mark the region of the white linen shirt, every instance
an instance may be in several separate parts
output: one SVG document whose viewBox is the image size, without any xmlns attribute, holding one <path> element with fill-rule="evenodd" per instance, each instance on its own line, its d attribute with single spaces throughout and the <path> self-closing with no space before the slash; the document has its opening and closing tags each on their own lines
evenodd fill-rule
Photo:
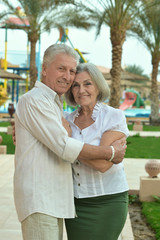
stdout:
<svg viewBox="0 0 160 240">
<path fill-rule="evenodd" d="M 118 164 L 114 164 L 109 170 L 104 173 L 100 172 L 88 167 L 76 160 L 72 165 L 73 170 L 74 188 L 74 193 L 76 198 L 81 198 L 94 197 L 104 195 L 120 193 L 128 190 L 128 185 L 127 183 L 123 165 L 123 162 Z M 78 116 L 80 109 L 78 109 L 74 112 L 66 116 L 66 118 L 70 123 L 72 130 L 72 137 L 83 142 L 94 145 L 99 145 L 102 136 L 104 132 L 110 130 L 115 131 L 119 131 L 123 133 L 128 137 L 129 133 L 126 122 L 126 119 L 123 111 L 118 109 L 113 108 L 102 103 L 95 105 L 93 112 L 92 118 L 95 122 L 88 127 L 82 130 L 77 126 L 74 123 L 75 118 Z"/>
<path fill-rule="evenodd" d="M 71 165 L 76 159 L 82 149 L 84 143 L 68 137 L 67 131 L 63 128 L 61 119 L 63 114 L 61 101 L 55 92 L 41 82 L 36 82 L 35 87 L 21 97 L 16 108 L 15 124 L 16 130 L 16 142 L 15 163 L 14 186 L 14 190 L 15 204 L 19 220 L 22 221 L 28 216 L 36 212 L 47 214 L 59 218 L 71 218 L 75 217 L 75 213 L 73 187 L 72 172 Z"/>
</svg>

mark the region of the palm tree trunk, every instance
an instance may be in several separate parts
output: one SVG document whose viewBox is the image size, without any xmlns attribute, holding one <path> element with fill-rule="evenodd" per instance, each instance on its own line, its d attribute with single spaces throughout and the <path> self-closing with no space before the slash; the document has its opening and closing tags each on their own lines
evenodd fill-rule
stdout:
<svg viewBox="0 0 160 240">
<path fill-rule="evenodd" d="M 30 88 L 31 90 L 34 86 L 37 79 L 37 75 L 36 60 L 36 42 L 38 41 L 32 41 L 31 43 L 30 58 Z"/>
<path fill-rule="evenodd" d="M 153 65 L 152 71 L 152 75 L 151 92 L 151 107 L 150 124 L 153 125 L 160 125 L 159 106 L 159 102 L 158 91 L 157 79 L 158 71 L 159 60 L 158 58 L 154 59 L 153 60 L 153 55 L 152 57 L 152 67 Z"/>
<path fill-rule="evenodd" d="M 39 38 L 39 36 L 37 32 L 32 32 L 32 31 L 28 33 L 28 40 L 29 40 L 31 45 L 30 54 L 30 88 L 31 90 L 34 86 L 37 79 L 37 75 L 36 60 L 36 44 Z"/>
<path fill-rule="evenodd" d="M 125 38 L 125 32 L 119 30 L 119 32 L 116 28 L 116 30 L 111 30 L 111 34 L 112 50 L 112 68 L 110 72 L 111 74 L 111 81 L 112 79 L 111 86 L 111 94 L 110 98 L 109 105 L 116 108 L 119 108 L 120 103 L 121 91 L 120 87 L 121 75 L 121 68 L 122 50 L 122 46 L 124 42 Z"/>
</svg>

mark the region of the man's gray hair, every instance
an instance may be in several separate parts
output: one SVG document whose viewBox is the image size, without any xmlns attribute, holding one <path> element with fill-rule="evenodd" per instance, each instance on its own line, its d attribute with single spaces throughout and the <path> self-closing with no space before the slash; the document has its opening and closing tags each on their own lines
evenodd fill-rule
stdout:
<svg viewBox="0 0 160 240">
<path fill-rule="evenodd" d="M 109 98 L 110 94 L 110 90 L 108 84 L 105 79 L 103 75 L 100 71 L 94 64 L 90 63 L 82 63 L 78 65 L 76 74 L 83 72 L 87 72 L 90 75 L 91 79 L 96 85 L 99 91 L 99 93 L 97 97 L 97 101 L 99 102 L 103 102 L 107 99 Z M 65 95 L 66 102 L 71 106 L 75 106 L 77 105 L 74 99 L 72 92 L 72 86 Z"/>
<path fill-rule="evenodd" d="M 77 66 L 79 62 L 79 60 L 80 58 L 78 54 L 73 48 L 68 46 L 69 45 L 61 44 L 54 44 L 50 46 L 45 50 L 43 58 L 43 64 L 48 67 L 52 62 L 55 58 L 56 56 L 62 53 L 62 54 L 66 54 L 72 57 L 77 61 Z"/>
</svg>

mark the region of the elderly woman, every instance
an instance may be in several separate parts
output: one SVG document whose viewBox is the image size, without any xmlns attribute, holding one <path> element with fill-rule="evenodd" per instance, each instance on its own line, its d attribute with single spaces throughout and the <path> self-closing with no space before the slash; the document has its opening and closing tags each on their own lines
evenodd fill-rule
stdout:
<svg viewBox="0 0 160 240">
<path fill-rule="evenodd" d="M 111 162 L 107 162 L 104 160 L 91 160 L 88 166 L 77 160 L 72 166 L 73 168 L 74 189 L 76 212 L 78 217 L 74 219 L 65 219 L 68 238 L 68 240 L 117 240 L 122 230 L 126 219 L 128 207 L 128 187 L 124 170 L 122 163 L 116 165 Z M 109 97 L 109 88 L 103 76 L 96 66 L 90 63 L 83 63 L 78 66 L 76 77 L 71 88 L 66 95 L 67 104 L 74 106 L 79 104 L 80 106 L 77 110 L 66 116 L 72 130 L 72 137 L 87 143 L 95 145 L 111 145 L 116 140 L 128 135 L 128 131 L 125 116 L 123 111 L 111 107 L 102 103 Z"/>
</svg>

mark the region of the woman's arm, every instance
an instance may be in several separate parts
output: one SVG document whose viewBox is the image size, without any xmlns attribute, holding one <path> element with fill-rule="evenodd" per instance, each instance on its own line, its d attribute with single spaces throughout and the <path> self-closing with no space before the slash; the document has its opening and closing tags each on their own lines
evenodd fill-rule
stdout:
<svg viewBox="0 0 160 240">
<path fill-rule="evenodd" d="M 102 146 L 107 146 L 114 145 L 114 142 L 120 139 L 125 137 L 125 134 L 121 132 L 117 131 L 106 131 L 108 132 L 104 132 L 104 134 L 102 136 L 100 144 Z M 86 161 L 84 160 L 80 160 L 83 164 L 87 165 L 87 166 L 92 168 L 103 173 L 107 171 L 108 169 L 112 167 L 113 163 L 111 162 L 106 162 L 108 161 L 101 159 L 103 160 L 90 160 Z M 126 142 L 122 143 L 125 144 L 125 143 Z"/>
</svg>

